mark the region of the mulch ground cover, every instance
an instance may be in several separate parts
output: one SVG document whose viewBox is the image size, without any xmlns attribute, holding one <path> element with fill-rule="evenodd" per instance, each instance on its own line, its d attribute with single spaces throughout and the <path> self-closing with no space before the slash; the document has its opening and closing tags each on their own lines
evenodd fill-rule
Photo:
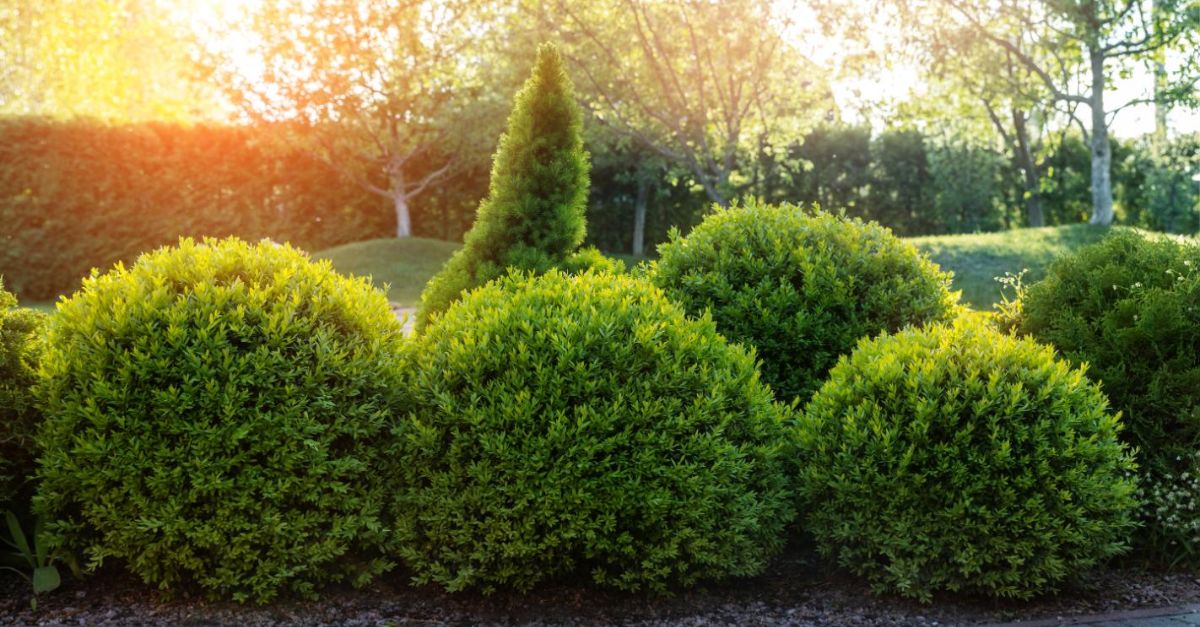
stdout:
<svg viewBox="0 0 1200 627">
<path fill-rule="evenodd" d="M 861 580 L 836 572 L 807 549 L 794 549 L 777 560 L 769 572 L 759 577 L 723 583 L 661 597 L 597 590 L 583 582 L 563 582 L 526 594 L 501 591 L 491 595 L 472 593 L 449 594 L 434 586 L 413 587 L 404 572 L 395 572 L 364 589 L 327 588 L 319 601 L 285 599 L 263 606 L 208 601 L 201 594 L 165 596 L 115 567 L 107 568 L 82 581 L 67 581 L 59 591 L 41 597 L 38 611 L 30 610 L 27 584 L 15 575 L 0 573 L 0 625 L 240 625 L 249 627 L 283 625 L 680 625 L 964 625 L 1076 616 L 1200 602 L 1200 578 L 1191 574 L 1154 572 L 1128 568 L 1100 569 L 1057 595 L 1028 602 L 997 601 L 944 594 L 928 606 L 897 597 L 873 595 Z"/>
</svg>

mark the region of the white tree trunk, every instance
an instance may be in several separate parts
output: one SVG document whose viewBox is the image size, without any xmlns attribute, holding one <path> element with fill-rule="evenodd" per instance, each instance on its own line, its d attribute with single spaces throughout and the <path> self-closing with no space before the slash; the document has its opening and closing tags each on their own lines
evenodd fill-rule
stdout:
<svg viewBox="0 0 1200 627">
<path fill-rule="evenodd" d="M 1090 52 L 1091 60 L 1092 84 L 1091 102 L 1092 124 L 1091 142 L 1092 162 L 1091 182 L 1093 201 L 1093 210 L 1089 223 L 1096 225 L 1110 225 L 1113 220 L 1113 203 L 1111 174 L 1112 158 L 1104 99 L 1105 81 L 1103 52 L 1094 50 Z"/>
<path fill-rule="evenodd" d="M 406 238 L 412 236 L 412 230 L 408 199 L 403 190 L 393 189 L 393 200 L 397 223 L 396 238 Z"/>
</svg>

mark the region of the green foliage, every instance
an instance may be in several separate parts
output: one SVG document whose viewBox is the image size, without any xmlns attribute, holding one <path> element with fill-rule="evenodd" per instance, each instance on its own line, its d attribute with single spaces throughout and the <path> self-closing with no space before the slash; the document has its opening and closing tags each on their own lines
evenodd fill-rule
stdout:
<svg viewBox="0 0 1200 627">
<path fill-rule="evenodd" d="M 0 279 L 0 503 L 16 503 L 23 509 L 28 495 L 27 479 L 34 473 L 34 438 L 41 419 L 32 391 L 40 348 L 39 338 L 44 320 L 43 315 L 26 309 L 18 308 L 16 298 L 4 290 L 4 283 Z"/>
<path fill-rule="evenodd" d="M 0 273 L 14 292 L 24 300 L 49 300 L 76 289 L 94 266 L 105 270 L 118 260 L 130 261 L 141 253 L 175 241 L 181 236 L 239 236 L 253 241 L 266 237 L 314 250 L 392 232 L 391 208 L 384 200 L 343 181 L 339 174 L 304 152 L 280 147 L 281 128 L 157 123 L 111 125 L 85 120 L 61 122 L 30 118 L 0 120 L 0 242 Z M 416 215 L 418 228 L 424 219 Z"/>
<path fill-rule="evenodd" d="M 1003 205 L 1002 172 L 1005 165 L 999 156 L 986 147 L 965 143 L 946 143 L 928 148 L 930 174 L 933 190 L 932 215 L 929 220 L 933 223 L 933 232 L 950 233 L 968 233 L 1002 231 L 1009 223 L 1019 221 L 1008 215 Z"/>
<path fill-rule="evenodd" d="M 1148 469 L 1141 475 L 1137 497 L 1143 503 L 1138 514 L 1146 530 L 1141 535 L 1140 557 L 1148 557 L 1170 567 L 1186 567 L 1200 563 L 1200 518 L 1197 513 L 1200 502 L 1200 451 L 1196 451 L 1189 458 L 1179 460 L 1174 471 Z"/>
<path fill-rule="evenodd" d="M 253 246 L 234 239 L 197 243 L 183 238 L 177 246 L 142 255 L 134 266 L 94 276 L 51 317 L 39 388 L 46 409 L 35 511 L 47 519 L 50 545 L 85 554 L 91 567 L 115 558 L 143 580 L 170 591 L 194 583 L 215 596 L 267 601 L 283 590 L 308 595 L 318 583 L 349 578 L 362 582 L 388 565 L 366 552 L 384 541 L 378 441 L 386 429 L 400 375 L 396 357 L 403 348 L 402 331 L 383 296 L 365 280 L 340 278 L 326 262 L 314 263 L 293 248 L 264 242 Z"/>
<path fill-rule="evenodd" d="M 724 337 L 756 347 L 764 379 L 783 400 L 809 398 L 841 354 L 847 353 L 862 336 L 897 330 L 904 326 L 948 319 L 957 313 L 956 294 L 949 292 L 950 276 L 881 226 L 788 205 L 771 206 L 752 200 L 726 210 L 719 208 L 684 239 L 676 235 L 659 249 L 660 258 L 651 270 L 652 280 L 694 316 L 708 310 Z"/>
<path fill-rule="evenodd" d="M 1152 139 L 1133 148 L 1120 169 L 1128 173 L 1126 184 L 1117 190 L 1124 209 L 1126 222 L 1154 230 L 1175 233 L 1194 233 L 1200 230 L 1200 185 L 1196 178 L 1200 173 L 1200 134 L 1179 136 L 1168 143 Z"/>
<path fill-rule="evenodd" d="M 480 204 L 477 221 L 465 237 L 464 245 L 430 283 L 423 294 L 416 324 L 422 328 L 433 314 L 440 313 L 467 291 L 503 275 L 510 268 L 542 273 L 562 263 L 583 241 L 585 234 L 585 209 L 588 193 L 588 161 L 581 137 L 581 113 L 557 49 L 547 44 L 539 48 L 533 75 L 517 95 L 505 135 L 501 139 L 492 170 L 489 196 Z"/>
<path fill-rule="evenodd" d="M 1014 322 L 1016 329 L 1057 347 L 1065 357 L 1076 363 L 1087 363 L 1115 407 L 1124 414 L 1127 441 L 1138 448 L 1147 482 L 1193 470 L 1190 463 L 1200 443 L 1200 246 L 1164 238 L 1148 238 L 1134 231 L 1118 232 L 1055 263 L 1045 279 L 1028 287 L 1022 294 Z M 1178 563 L 1181 547 L 1172 545 L 1177 524 L 1165 519 L 1151 518 L 1139 536 L 1139 557 L 1153 562 Z M 1194 553 L 1188 557 L 1192 565 L 1200 561 Z"/>
<path fill-rule="evenodd" d="M 840 565 L 868 579 L 876 590 L 895 592 L 929 602 L 935 592 L 946 590 L 1020 599 L 1055 590 L 1060 582 L 1124 550 L 1135 504 L 1132 456 L 1118 440 L 1119 418 L 1110 412 L 1099 387 L 1055 357 L 1052 348 L 995 331 L 983 320 L 972 316 L 954 322 L 865 340 L 832 370 L 830 379 L 812 399 L 797 429 L 801 502 L 810 514 L 807 526 L 822 552 L 836 558 Z"/>
<path fill-rule="evenodd" d="M 1087 363 L 1114 405 L 1124 414 L 1129 442 L 1139 448 L 1143 465 L 1163 470 L 1172 468 L 1176 457 L 1188 458 L 1200 444 L 1200 247 L 1168 239 L 1152 239 L 1131 231 L 1122 231 L 1054 263 L 1045 279 L 1028 287 L 1021 299 L 1022 311 L 1016 329 L 1057 347 L 1064 356 L 1077 363 Z"/>
<path fill-rule="evenodd" d="M 413 346 L 421 361 L 415 374 L 413 412 L 398 429 L 395 454 L 397 543 L 419 582 L 438 582 L 451 591 L 504 586 L 526 591 L 547 578 L 587 573 L 599 584 L 626 590 L 661 591 L 701 580 L 758 574 L 783 544 L 784 527 L 794 515 L 781 457 L 782 411 L 755 372 L 753 354 L 725 342 L 708 319 L 692 320 L 649 283 L 626 276 L 591 272 L 572 277 L 554 269 L 541 277 L 514 274 L 474 291 L 433 322 Z"/>
<path fill-rule="evenodd" d="M 17 516 L 11 511 L 4 511 L 8 537 L 0 539 L 12 549 L 7 555 L 0 555 L 0 570 L 8 570 L 17 574 L 26 580 L 32 588 L 33 596 L 30 601 L 32 609 L 37 610 L 37 595 L 56 590 L 61 584 L 61 576 L 55 562 L 65 562 L 78 577 L 80 570 L 73 556 L 68 553 L 49 551 L 43 531 L 44 527 L 42 519 L 38 519 L 34 526 L 31 534 L 26 534 Z"/>
</svg>

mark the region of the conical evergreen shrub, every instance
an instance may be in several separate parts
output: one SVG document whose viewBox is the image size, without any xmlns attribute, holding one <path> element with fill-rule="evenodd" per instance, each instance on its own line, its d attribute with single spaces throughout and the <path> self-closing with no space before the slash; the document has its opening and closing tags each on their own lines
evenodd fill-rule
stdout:
<svg viewBox="0 0 1200 627">
<path fill-rule="evenodd" d="M 508 267 L 541 273 L 564 263 L 579 247 L 585 236 L 585 213 L 590 167 L 581 137 L 582 117 L 560 55 L 554 45 L 544 44 L 539 48 L 533 73 L 515 98 L 514 107 L 494 159 L 488 196 L 480 205 L 475 224 L 466 235 L 464 245 L 426 287 L 417 316 L 417 325 L 422 328 L 432 315 L 444 311 L 466 291 L 503 275 Z"/>
</svg>

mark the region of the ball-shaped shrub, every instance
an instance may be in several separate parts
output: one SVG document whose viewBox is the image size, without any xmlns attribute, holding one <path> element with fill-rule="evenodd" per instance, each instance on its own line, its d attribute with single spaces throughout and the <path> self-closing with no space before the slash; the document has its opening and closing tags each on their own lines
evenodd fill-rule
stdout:
<svg viewBox="0 0 1200 627">
<path fill-rule="evenodd" d="M 1045 279 L 1028 287 L 1019 300 L 1016 329 L 1053 345 L 1072 362 L 1088 364 L 1091 375 L 1098 380 L 1115 408 L 1121 411 L 1127 426 L 1126 439 L 1138 448 L 1142 467 L 1159 472 L 1174 473 L 1187 468 L 1176 463 L 1189 464 L 1200 445 L 1200 246 L 1166 238 L 1152 239 L 1133 231 L 1119 231 L 1052 264 Z"/>
<path fill-rule="evenodd" d="M 40 350 L 39 335 L 45 317 L 34 311 L 18 308 L 16 298 L 5 290 L 0 280 L 0 510 L 10 507 L 24 512 L 28 493 L 28 480 L 34 469 L 34 438 L 41 417 L 31 391 L 35 381 L 35 370 Z"/>
<path fill-rule="evenodd" d="M 672 233 L 670 241 L 659 248 L 660 258 L 651 270 L 652 280 L 694 316 L 708 309 L 720 332 L 729 339 L 756 347 L 763 375 L 781 400 L 807 400 L 839 357 L 852 349 L 860 337 L 951 318 L 956 312 L 957 293 L 950 293 L 950 276 L 880 225 L 786 205 L 772 206 L 752 200 L 712 214 L 685 237 Z"/>
<path fill-rule="evenodd" d="M 217 596 L 265 601 L 284 590 L 308 596 L 318 583 L 354 575 L 361 581 L 386 566 L 367 552 L 385 539 L 380 485 L 376 480 L 380 437 L 388 428 L 392 394 L 400 379 L 396 359 L 403 337 L 384 295 L 364 280 L 341 278 L 327 262 L 315 263 L 292 247 L 227 240 L 184 241 L 142 256 L 135 263 L 86 280 L 80 292 L 61 303 L 50 324 L 40 390 L 46 405 L 37 509 L 47 517 L 53 543 L 83 552 L 92 565 L 114 558 L 147 582 L 168 590 L 195 584 Z"/>
<path fill-rule="evenodd" d="M 800 496 L 810 515 L 808 525 L 822 552 L 855 573 L 866 577 L 876 589 L 929 601 L 936 591 L 955 591 L 999 597 L 1025 598 L 1055 589 L 1059 583 L 1125 549 L 1135 505 L 1132 456 L 1118 438 L 1119 423 L 1096 384 L 1055 357 L 1051 348 L 993 330 L 987 322 L 975 317 L 863 340 L 852 354 L 833 367 L 830 379 L 814 396 L 797 426 Z"/>
<path fill-rule="evenodd" d="M 414 376 L 412 412 L 398 428 L 396 526 L 402 556 L 420 582 L 437 582 L 449 590 L 509 588 L 525 590 L 550 577 L 580 575 L 617 589 L 660 591 L 700 580 L 758 574 L 780 547 L 793 510 L 781 457 L 782 410 L 758 379 L 752 354 L 721 339 L 710 320 L 690 320 L 654 286 L 627 276 L 590 272 L 572 277 L 555 270 L 537 278 L 513 274 L 470 293 L 435 321 L 412 347 L 421 364 Z"/>
</svg>

